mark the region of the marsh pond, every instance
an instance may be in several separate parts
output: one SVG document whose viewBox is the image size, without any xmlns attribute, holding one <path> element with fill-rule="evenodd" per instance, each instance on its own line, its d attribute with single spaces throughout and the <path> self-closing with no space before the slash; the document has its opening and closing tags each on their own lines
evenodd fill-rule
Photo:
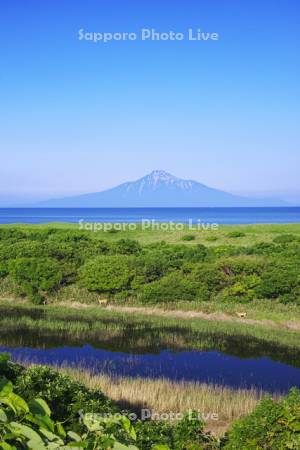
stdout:
<svg viewBox="0 0 300 450">
<path fill-rule="evenodd" d="M 236 388 L 257 388 L 272 392 L 287 392 L 292 385 L 300 388 L 300 348 L 283 345 L 256 337 L 228 333 L 216 330 L 194 330 L 190 328 L 172 324 L 167 326 L 160 322 L 116 317 L 104 317 L 95 321 L 92 316 L 81 323 L 78 316 L 70 316 L 64 321 L 58 316 L 51 316 L 42 310 L 13 308 L 8 311 L 2 308 L 0 312 L 2 316 L 0 335 L 0 352 L 9 352 L 14 360 L 62 366 L 82 367 L 94 373 L 104 373 L 114 376 L 142 377 L 204 382 Z"/>
</svg>

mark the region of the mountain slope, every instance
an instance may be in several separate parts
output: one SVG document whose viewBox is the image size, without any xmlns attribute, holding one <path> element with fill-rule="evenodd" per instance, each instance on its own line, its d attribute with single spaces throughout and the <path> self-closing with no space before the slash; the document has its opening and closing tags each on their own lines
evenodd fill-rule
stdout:
<svg viewBox="0 0 300 450">
<path fill-rule="evenodd" d="M 100 192 L 42 202 L 37 206 L 50 207 L 210 207 L 255 206 L 283 206 L 286 204 L 282 201 L 270 200 L 252 199 L 241 197 L 219 190 L 209 187 L 201 183 L 191 180 L 184 180 L 176 177 L 164 171 L 157 170 L 135 181 L 124 183 L 114 188 Z"/>
</svg>

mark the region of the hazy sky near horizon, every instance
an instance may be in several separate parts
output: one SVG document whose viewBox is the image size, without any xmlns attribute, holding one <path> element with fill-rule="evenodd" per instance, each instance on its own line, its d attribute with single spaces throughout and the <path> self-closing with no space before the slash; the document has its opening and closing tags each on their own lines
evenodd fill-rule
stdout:
<svg viewBox="0 0 300 450">
<path fill-rule="evenodd" d="M 183 178 L 195 179 L 211 186 L 236 193 L 277 196 L 284 198 L 300 197 L 299 169 L 300 165 L 300 61 L 300 3 L 296 0 L 105 0 L 2 0 L 0 4 L 0 155 L 0 200 L 38 199 L 98 191 L 142 176 L 154 169 L 163 169 Z M 177 31 L 186 34 L 188 29 L 219 33 L 219 40 L 206 42 L 188 41 L 121 41 L 95 43 L 77 39 L 79 28 L 89 32 L 134 32 L 139 36 L 142 28 L 153 28 L 161 32 Z"/>
</svg>

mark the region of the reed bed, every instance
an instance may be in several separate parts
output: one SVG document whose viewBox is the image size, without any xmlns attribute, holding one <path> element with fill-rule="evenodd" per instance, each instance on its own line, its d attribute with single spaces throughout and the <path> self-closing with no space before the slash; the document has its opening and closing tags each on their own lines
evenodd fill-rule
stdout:
<svg viewBox="0 0 300 450">
<path fill-rule="evenodd" d="M 67 367 L 57 367 L 58 370 L 85 384 L 89 388 L 99 390 L 123 407 L 127 407 L 139 413 L 143 407 L 151 410 L 153 414 L 174 413 L 184 413 L 190 410 L 195 410 L 201 413 L 206 420 L 206 429 L 217 435 L 222 434 L 229 426 L 231 422 L 250 413 L 261 399 L 267 395 L 264 391 L 255 389 L 234 389 L 224 386 L 195 382 L 175 382 L 165 379 L 134 378 L 124 377 L 117 378 L 104 374 L 93 375 L 89 371 Z M 274 396 L 278 398 L 279 394 Z"/>
</svg>

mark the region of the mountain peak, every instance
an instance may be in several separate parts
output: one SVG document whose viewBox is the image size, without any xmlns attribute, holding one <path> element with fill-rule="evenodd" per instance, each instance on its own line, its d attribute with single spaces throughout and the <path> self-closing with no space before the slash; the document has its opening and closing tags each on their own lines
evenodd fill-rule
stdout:
<svg viewBox="0 0 300 450">
<path fill-rule="evenodd" d="M 158 182 L 168 182 L 178 180 L 178 178 L 167 172 L 163 170 L 153 170 L 152 172 L 144 177 L 144 179 L 146 179 L 149 181 L 153 181 L 154 185 L 155 184 Z"/>
<path fill-rule="evenodd" d="M 163 170 L 160 170 L 156 169 L 158 170 L 154 170 L 149 174 L 147 175 L 150 176 L 158 176 L 160 177 L 169 176 L 173 177 L 174 176 L 169 173 Z"/>
<path fill-rule="evenodd" d="M 132 183 L 129 183 L 128 188 L 129 190 L 137 186 L 138 186 L 138 191 L 140 196 L 146 189 L 150 189 L 153 191 L 164 189 L 175 189 L 188 190 L 192 188 L 192 182 L 189 180 L 184 180 L 177 177 L 163 170 L 154 170 L 149 174 Z"/>
</svg>

